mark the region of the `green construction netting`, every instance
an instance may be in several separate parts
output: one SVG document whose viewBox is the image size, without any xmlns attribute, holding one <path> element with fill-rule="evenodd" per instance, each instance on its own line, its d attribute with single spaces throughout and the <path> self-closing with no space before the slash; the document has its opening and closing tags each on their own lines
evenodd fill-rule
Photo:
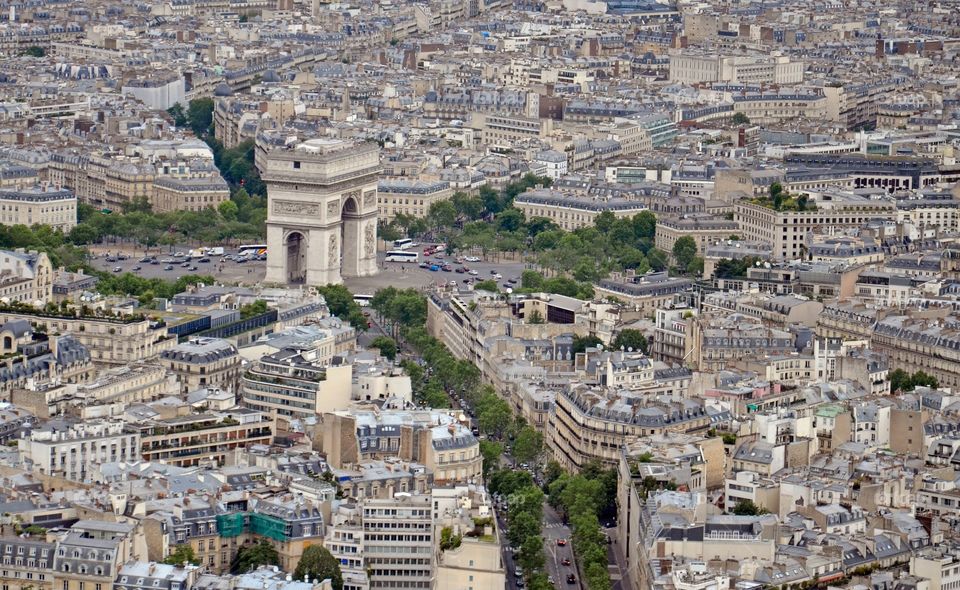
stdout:
<svg viewBox="0 0 960 590">
<path fill-rule="evenodd" d="M 286 526 L 283 520 L 259 513 L 255 513 L 250 515 L 250 529 L 253 533 L 268 537 L 278 541 L 287 541 L 285 530 Z"/>
<path fill-rule="evenodd" d="M 243 533 L 244 527 L 245 513 L 238 512 L 238 513 L 216 515 L 217 530 L 220 536 L 227 537 L 233 537 L 238 536 Z"/>
</svg>

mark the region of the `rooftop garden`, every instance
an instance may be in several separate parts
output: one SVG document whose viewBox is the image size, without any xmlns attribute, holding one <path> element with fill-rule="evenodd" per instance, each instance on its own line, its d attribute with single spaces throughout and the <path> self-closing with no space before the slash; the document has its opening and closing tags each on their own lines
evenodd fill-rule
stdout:
<svg viewBox="0 0 960 590">
<path fill-rule="evenodd" d="M 775 182 L 770 186 L 769 195 L 765 196 L 748 199 L 750 203 L 768 208 L 778 212 L 801 212 L 816 211 L 817 207 L 815 203 L 811 202 L 807 194 L 793 195 L 783 190 L 781 183 Z"/>
</svg>

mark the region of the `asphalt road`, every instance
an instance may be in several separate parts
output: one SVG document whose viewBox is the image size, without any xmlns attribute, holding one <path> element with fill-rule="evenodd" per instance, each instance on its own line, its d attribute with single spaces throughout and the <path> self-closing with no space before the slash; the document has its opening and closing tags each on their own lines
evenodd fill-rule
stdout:
<svg viewBox="0 0 960 590">
<path fill-rule="evenodd" d="M 554 586 L 559 588 L 582 589 L 582 584 L 577 569 L 570 541 L 571 533 L 569 526 L 565 525 L 560 516 L 549 504 L 544 502 L 544 517 L 542 530 L 545 543 L 546 572 L 554 581 Z M 567 576 L 572 573 L 578 577 L 575 583 L 567 583 Z M 561 565 L 563 558 L 569 559 L 572 565 L 568 566 Z M 566 546 L 560 546 L 556 543 L 559 538 L 567 541 Z"/>
<path fill-rule="evenodd" d="M 474 280 L 492 279 L 495 271 L 503 277 L 496 282 L 504 289 L 512 285 L 507 280 L 513 278 L 519 281 L 524 264 L 512 261 L 485 260 L 477 263 L 455 263 L 453 257 L 446 257 L 454 268 L 463 267 L 477 271 L 476 276 L 464 273 L 436 271 L 420 268 L 416 265 L 384 261 L 385 253 L 380 252 L 378 258 L 379 273 L 375 276 L 345 279 L 346 286 L 354 293 L 372 294 L 387 286 L 422 289 L 455 281 L 462 285 L 465 279 Z M 102 248 L 90 263 L 101 271 L 112 272 L 118 267 L 120 273 L 130 272 L 145 278 L 159 278 L 174 280 L 185 274 L 200 274 L 211 275 L 219 281 L 228 284 L 254 285 L 263 281 L 266 271 L 266 261 L 258 261 L 239 263 L 231 261 L 220 262 L 220 256 L 212 256 L 210 263 L 200 263 L 193 259 L 190 265 L 198 267 L 195 272 L 181 266 L 186 258 L 177 258 L 180 262 L 153 264 L 139 262 L 146 252 L 142 249 L 125 248 L 123 252 L 127 259 L 109 262 L 106 255 L 116 256 L 118 249 Z M 153 249 L 149 252 L 160 260 L 175 257 L 166 250 Z M 168 264 L 174 267 L 170 270 L 164 270 Z M 235 251 L 227 250 L 226 254 L 235 254 Z"/>
</svg>

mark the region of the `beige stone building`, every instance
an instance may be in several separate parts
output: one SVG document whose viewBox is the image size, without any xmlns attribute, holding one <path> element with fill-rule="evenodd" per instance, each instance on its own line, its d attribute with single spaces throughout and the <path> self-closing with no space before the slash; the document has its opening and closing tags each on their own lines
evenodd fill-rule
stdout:
<svg viewBox="0 0 960 590">
<path fill-rule="evenodd" d="M 742 200 L 735 204 L 735 220 L 739 227 L 741 237 L 750 240 L 763 241 L 772 245 L 774 258 L 784 260 L 804 258 L 807 250 L 806 237 L 808 233 L 820 233 L 857 228 L 869 221 L 876 219 L 892 220 L 896 218 L 896 208 L 892 201 L 868 199 L 852 195 L 843 195 L 825 202 L 817 201 L 817 210 L 799 212 L 793 211 L 776 211 L 771 207 Z"/>
<path fill-rule="evenodd" d="M 194 390 L 207 387 L 217 387 L 232 391 L 236 388 L 242 359 L 235 346 L 228 341 L 212 338 L 194 338 L 182 343 L 171 349 L 163 351 L 160 355 L 160 363 L 175 375 L 180 385 L 181 393 L 187 393 Z"/>
<path fill-rule="evenodd" d="M 139 316 L 109 317 L 90 315 L 79 317 L 68 315 L 52 315 L 19 311 L 0 313 L 0 321 L 8 321 L 12 319 L 25 319 L 50 334 L 60 334 L 69 333 L 89 350 L 94 364 L 124 365 L 154 357 L 176 345 L 176 338 L 167 334 L 166 326 L 156 326 L 150 321 Z"/>
<path fill-rule="evenodd" d="M 703 256 L 707 247 L 737 234 L 739 225 L 735 222 L 705 214 L 692 214 L 681 217 L 674 217 L 658 218 L 656 227 L 655 240 L 656 248 L 670 255 L 677 240 L 685 236 L 693 237 L 697 246 L 697 255 Z"/>
<path fill-rule="evenodd" d="M 53 271 L 47 254 L 41 252 L 5 251 L 0 251 L 0 301 L 25 303 L 32 304 L 36 302 L 46 303 L 52 301 Z"/>
<path fill-rule="evenodd" d="M 218 174 L 213 176 L 183 177 L 177 177 L 169 176 L 156 179 L 153 184 L 153 194 L 150 200 L 154 210 L 158 212 L 183 211 L 201 211 L 205 209 L 216 209 L 222 203 L 230 198 L 229 186 Z"/>
<path fill-rule="evenodd" d="M 358 464 L 364 461 L 391 458 L 419 462 L 433 472 L 435 483 L 439 485 L 477 481 L 482 473 L 482 457 L 479 450 L 479 442 L 467 427 L 456 420 L 449 412 L 428 409 L 420 411 L 395 410 L 376 412 L 358 409 L 325 413 L 319 427 L 319 443 L 330 464 L 337 468 Z"/>
<path fill-rule="evenodd" d="M 391 222 L 397 214 L 410 215 L 416 217 L 423 217 L 427 215 L 432 204 L 448 199 L 453 195 L 453 190 L 448 182 L 442 181 L 414 180 L 395 178 L 384 178 L 379 181 L 377 198 L 378 206 L 378 218 L 384 222 Z"/>
<path fill-rule="evenodd" d="M 595 218 L 604 211 L 609 211 L 618 218 L 631 217 L 649 208 L 642 201 L 617 197 L 596 197 L 572 195 L 549 189 L 535 189 L 517 196 L 514 201 L 514 206 L 522 211 L 527 219 L 542 217 L 549 219 L 565 230 L 572 231 L 580 228 L 593 226 Z M 669 197 L 669 188 L 652 189 L 650 190 L 661 191 L 664 198 Z"/>
<path fill-rule="evenodd" d="M 7 225 L 22 225 L 31 226 L 37 224 L 47 225 L 67 233 L 77 224 L 77 198 L 71 190 L 59 189 L 48 186 L 36 186 L 22 189 L 0 189 L 0 223 Z"/>
<path fill-rule="evenodd" d="M 674 403 L 664 403 L 652 400 L 648 392 L 597 389 L 584 385 L 572 385 L 559 392 L 556 397 L 556 411 L 547 430 L 547 444 L 555 460 L 567 469 L 576 471 L 586 462 L 596 459 L 612 466 L 620 461 L 619 449 L 625 444 L 632 443 L 641 437 L 669 432 L 694 433 L 708 430 L 713 424 L 706 408 L 692 399 Z"/>
</svg>

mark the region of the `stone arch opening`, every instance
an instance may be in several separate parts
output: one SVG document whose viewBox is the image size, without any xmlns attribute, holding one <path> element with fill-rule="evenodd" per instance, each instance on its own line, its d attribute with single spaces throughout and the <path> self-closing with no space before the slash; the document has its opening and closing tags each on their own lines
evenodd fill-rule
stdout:
<svg viewBox="0 0 960 590">
<path fill-rule="evenodd" d="M 307 267 L 306 261 L 307 249 L 307 237 L 301 232 L 293 231 L 288 234 L 285 239 L 284 244 L 286 251 L 286 255 L 287 283 L 300 284 L 305 283 Z"/>
<path fill-rule="evenodd" d="M 345 276 L 359 276 L 360 259 L 362 254 L 361 216 L 359 202 L 352 196 L 343 200 L 341 212 L 340 241 L 340 257 L 341 273 Z"/>
</svg>

